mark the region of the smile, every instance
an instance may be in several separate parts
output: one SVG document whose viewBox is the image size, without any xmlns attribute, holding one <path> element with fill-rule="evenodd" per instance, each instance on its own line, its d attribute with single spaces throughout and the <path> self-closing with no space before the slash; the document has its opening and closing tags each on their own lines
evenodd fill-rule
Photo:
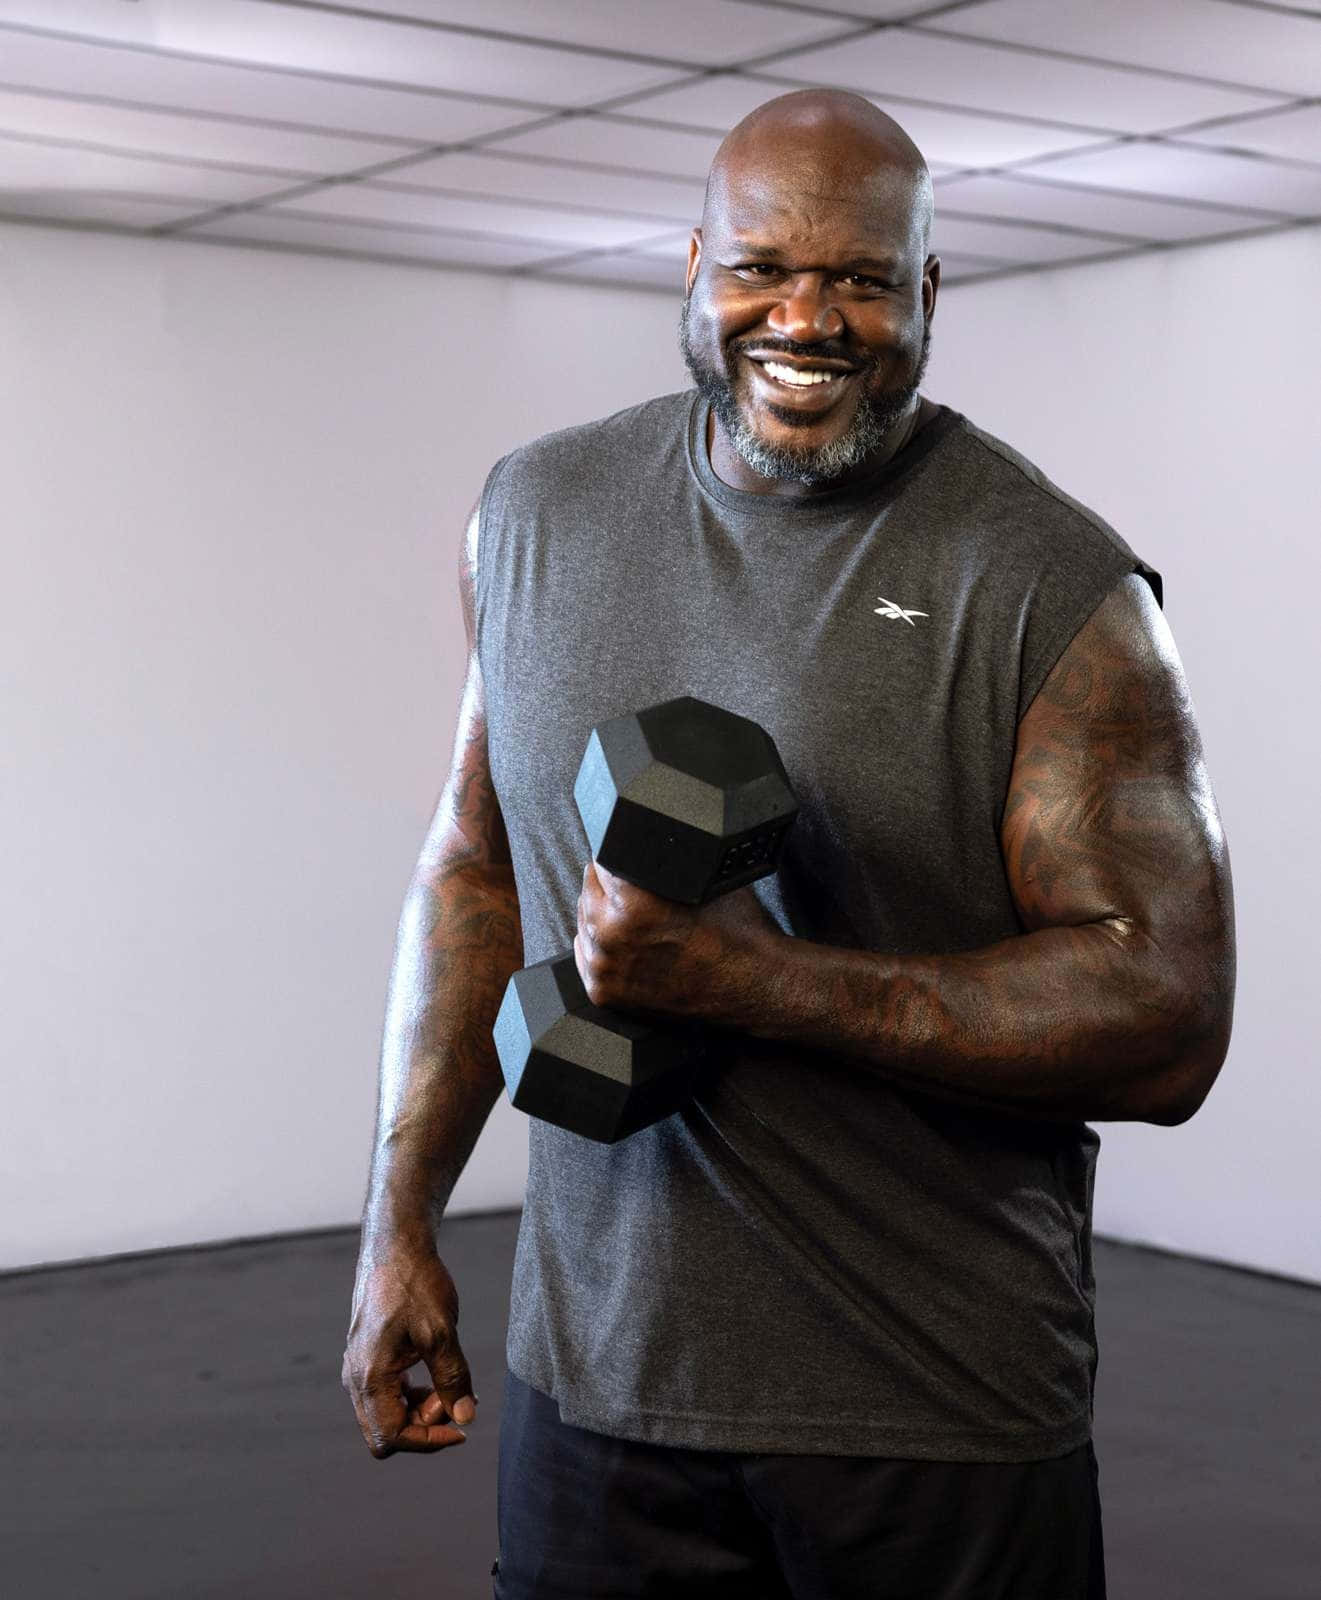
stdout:
<svg viewBox="0 0 1321 1600">
<path fill-rule="evenodd" d="M 783 423 L 798 417 L 813 418 L 833 411 L 854 389 L 848 380 L 857 376 L 858 368 L 820 358 L 810 363 L 797 364 L 788 359 L 777 359 L 765 353 L 744 354 L 754 374 L 754 391 Z"/>
<path fill-rule="evenodd" d="M 823 369 L 797 368 L 771 361 L 764 361 L 760 364 L 765 373 L 779 382 L 799 387 L 837 382 L 848 374 Z"/>
</svg>

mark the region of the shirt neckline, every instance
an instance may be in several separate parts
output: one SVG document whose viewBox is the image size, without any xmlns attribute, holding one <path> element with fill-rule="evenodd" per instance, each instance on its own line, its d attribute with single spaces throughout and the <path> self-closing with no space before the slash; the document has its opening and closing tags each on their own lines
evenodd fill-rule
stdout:
<svg viewBox="0 0 1321 1600">
<path fill-rule="evenodd" d="M 705 497 L 744 518 L 768 521 L 835 516 L 842 511 L 890 500 L 896 487 L 935 448 L 962 419 L 960 414 L 942 403 L 936 416 L 915 434 L 897 454 L 864 479 L 821 490 L 803 498 L 760 494 L 731 487 L 718 477 L 711 466 L 706 441 L 710 405 L 698 389 L 691 390 L 686 442 L 689 470 Z"/>
</svg>

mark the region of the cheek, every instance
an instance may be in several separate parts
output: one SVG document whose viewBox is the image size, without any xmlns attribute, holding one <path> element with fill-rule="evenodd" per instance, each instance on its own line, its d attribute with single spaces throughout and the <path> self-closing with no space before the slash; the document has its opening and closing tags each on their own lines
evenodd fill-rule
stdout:
<svg viewBox="0 0 1321 1600">
<path fill-rule="evenodd" d="M 868 327 L 859 330 L 862 340 L 882 369 L 909 365 L 920 357 L 924 328 L 923 318 L 920 306 L 911 312 L 898 312 L 873 321 Z"/>
<path fill-rule="evenodd" d="M 733 339 L 747 335 L 763 324 L 766 311 L 765 305 L 742 296 L 706 294 L 700 297 L 695 294 L 692 301 L 693 310 L 704 331 L 704 335 L 717 345 L 723 346 Z"/>
<path fill-rule="evenodd" d="M 709 297 L 695 288 L 689 300 L 687 319 L 689 343 L 704 355 L 709 355 L 718 351 L 721 343 L 721 323 L 716 309 Z"/>
<path fill-rule="evenodd" d="M 925 328 L 925 316 L 920 294 L 904 310 L 901 315 L 897 310 L 893 319 L 894 335 L 896 342 L 911 350 L 920 348 Z"/>
</svg>

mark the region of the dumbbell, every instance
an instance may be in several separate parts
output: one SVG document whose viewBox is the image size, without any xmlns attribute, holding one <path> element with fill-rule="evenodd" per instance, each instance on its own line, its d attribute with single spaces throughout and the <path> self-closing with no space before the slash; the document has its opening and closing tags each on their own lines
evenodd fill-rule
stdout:
<svg viewBox="0 0 1321 1600">
<path fill-rule="evenodd" d="M 593 858 L 615 875 L 674 901 L 697 906 L 773 872 L 798 807 L 774 742 L 760 724 L 689 695 L 607 720 L 593 729 L 572 790 Z M 700 1027 L 677 1020 L 660 1023 L 594 1006 L 588 998 L 571 948 L 512 975 L 492 1030 L 510 1101 L 526 1113 L 602 1143 L 613 1143 L 677 1111 L 691 1096 L 709 1053 L 709 1035 Z"/>
</svg>

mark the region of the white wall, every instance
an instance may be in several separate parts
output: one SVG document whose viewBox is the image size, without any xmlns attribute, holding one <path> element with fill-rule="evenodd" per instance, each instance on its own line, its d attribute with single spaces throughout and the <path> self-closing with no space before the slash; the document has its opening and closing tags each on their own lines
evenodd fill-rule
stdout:
<svg viewBox="0 0 1321 1600">
<path fill-rule="evenodd" d="M 663 297 L 60 231 L 0 227 L 0 458 L 6 511 L 0 649 L 8 782 L 0 786 L 4 1111 L 0 1134 L 0 1266 L 344 1222 L 356 1216 L 365 1175 L 384 993 L 399 902 L 448 760 L 462 651 L 453 573 L 459 521 L 492 459 L 516 441 L 681 384 L 673 303 Z M 1007 438 L 1112 521 L 1167 577 L 1167 610 L 1188 668 L 1232 849 L 1239 909 L 1240 995 L 1232 1057 L 1204 1110 L 1182 1129 L 1104 1124 L 1096 1225 L 1110 1234 L 1321 1280 L 1317 979 L 1310 919 L 1321 893 L 1316 835 L 1314 539 L 1321 237 L 1316 230 L 952 290 L 941 300 L 929 390 Z M 522 1120 L 500 1104 L 455 1197 L 455 1209 L 519 1203 L 527 1154 Z"/>
<path fill-rule="evenodd" d="M 0 1009 L 0 1267 L 348 1221 L 358 1214 L 366 1171 L 385 990 L 397 917 L 418 847 L 448 765 L 463 655 L 455 560 L 463 516 L 498 454 L 543 430 L 606 412 L 685 382 L 675 343 L 678 298 L 65 231 L 0 228 L 0 480 L 4 486 L 0 683 L 6 750 L 0 796 L 0 962 L 6 995 Z M 456 1208 L 519 1204 L 526 1172 L 525 1122 L 501 1102 L 455 1198 Z"/>
<path fill-rule="evenodd" d="M 939 303 L 930 390 L 1030 456 L 1071 493 L 1098 509 L 1166 579 L 1166 610 L 1187 671 L 1230 847 L 1238 918 L 1239 978 L 1234 1039 L 1219 1081 L 1198 1116 L 1178 1129 L 1103 1123 L 1095 1225 L 1111 1235 L 1321 1281 L 1321 1071 L 1317 909 L 1321 902 L 1321 764 L 1316 747 L 1320 573 L 1317 472 L 1321 454 L 1321 229 L 1310 229 L 955 289 Z"/>
</svg>

